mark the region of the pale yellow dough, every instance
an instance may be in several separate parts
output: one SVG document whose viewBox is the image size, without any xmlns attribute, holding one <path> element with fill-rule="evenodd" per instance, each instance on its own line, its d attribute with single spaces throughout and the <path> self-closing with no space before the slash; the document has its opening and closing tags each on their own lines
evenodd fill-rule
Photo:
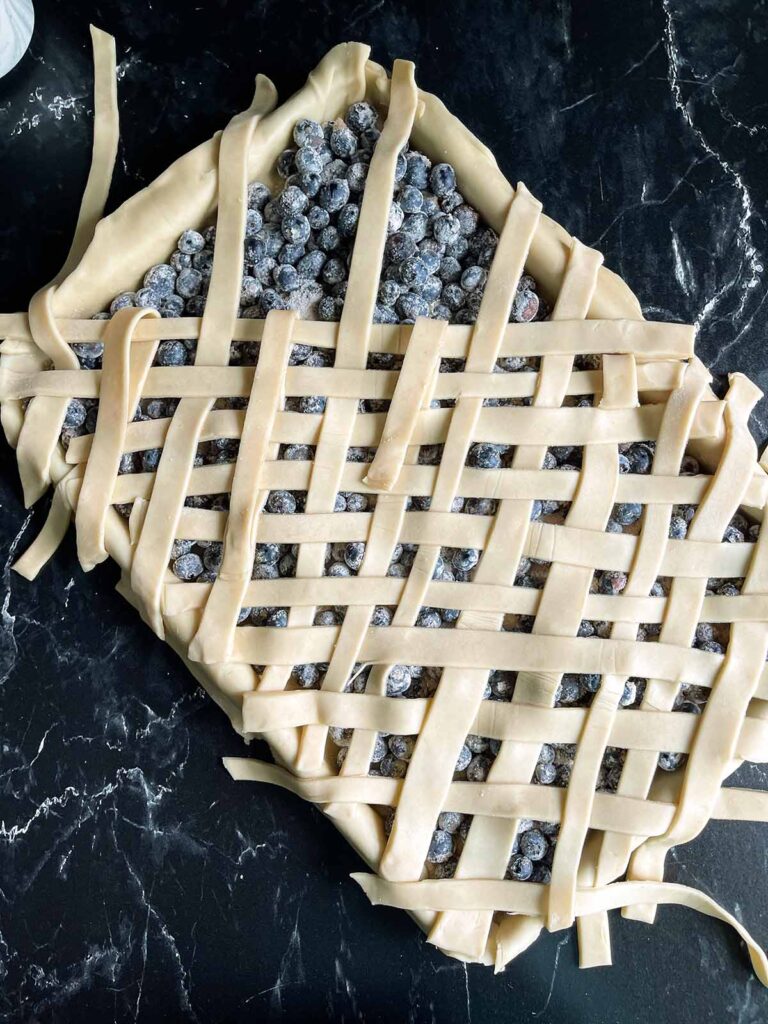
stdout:
<svg viewBox="0 0 768 1024">
<path fill-rule="evenodd" d="M 710 818 L 768 821 L 768 794 L 722 786 L 738 763 L 768 757 L 768 532 L 755 543 L 723 544 L 723 531 L 740 506 L 762 517 L 768 486 L 746 424 L 758 390 L 739 376 L 720 402 L 693 351 L 693 327 L 644 322 L 636 297 L 602 260 L 547 217 L 524 185 L 511 188 L 488 151 L 434 97 L 417 90 L 412 64 L 396 61 L 391 81 L 360 43 L 337 46 L 322 60 L 303 89 L 278 108 L 273 85 L 260 75 L 252 104 L 219 134 L 176 162 L 149 187 L 102 220 L 117 139 L 113 40 L 94 29 L 96 115 L 93 162 L 70 255 L 59 276 L 33 298 L 28 313 L 0 316 L 0 395 L 5 436 L 15 446 L 27 501 L 56 485 L 46 529 L 15 567 L 32 579 L 60 541 L 74 512 L 80 561 L 87 570 L 110 554 L 123 570 L 119 590 L 183 659 L 245 737 L 265 735 L 279 764 L 228 758 L 233 778 L 281 785 L 322 806 L 375 873 L 354 876 L 372 901 L 405 908 L 449 955 L 502 967 L 540 933 L 579 923 L 582 965 L 611 962 L 607 910 L 650 921 L 658 904 L 679 903 L 728 922 L 745 941 L 759 980 L 768 984 L 765 956 L 741 924 L 702 893 L 662 882 L 665 852 L 697 835 Z M 299 117 L 328 120 L 365 97 L 387 116 L 368 174 L 342 319 L 339 325 L 299 321 L 293 313 L 271 312 L 265 322 L 236 319 L 249 180 L 274 181 L 274 162 Z M 431 157 L 451 159 L 466 197 L 501 236 L 477 321 L 471 328 L 428 321 L 395 327 L 372 324 L 397 156 L 409 139 Z M 205 225 L 216 215 L 218 245 L 203 319 L 160 320 L 146 311 L 124 310 L 108 323 L 86 319 L 168 253 L 185 227 Z M 561 824 L 549 887 L 503 880 L 520 818 Z M 475 816 L 453 880 L 424 879 L 425 857 L 438 814 L 446 808 Z M 174 539 L 223 540 L 223 564 L 214 584 L 179 583 L 166 568 Z M 452 781 L 456 755 L 469 732 L 501 741 L 500 752 L 484 785 Z M 419 736 L 405 780 L 367 775 L 379 731 Z M 386 696 L 387 671 L 395 663 L 442 667 L 442 680 L 432 698 L 400 700 Z M 578 744 L 568 790 L 530 784 L 542 742 Z M 508 313 L 522 271 L 531 273 L 555 308 L 550 322 L 510 326 Z M 299 544 L 296 579 L 250 580 L 255 543 Z M 476 547 L 484 552 L 471 584 L 432 580 L 441 546 Z M 68 401 L 73 397 L 101 398 L 96 432 L 61 448 L 58 438 Z M 601 673 L 602 684 L 589 709 L 554 707 L 564 672 Z M 365 557 L 356 578 L 323 577 L 326 544 L 365 540 Z M 467 449 L 476 440 L 517 446 L 511 468 L 495 471 L 466 468 Z M 617 443 L 656 441 L 652 474 L 619 474 Z M 241 441 L 236 464 L 193 467 L 196 445 L 223 436 Z M 251 605 L 289 607 L 288 629 L 236 627 L 239 609 Z M 197 339 L 195 365 L 179 368 L 151 366 L 160 340 Z M 608 744 L 629 751 L 617 794 L 595 792 L 598 770 Z M 700 621 L 731 623 L 731 642 L 724 657 L 690 646 Z M 614 501 L 647 505 L 639 535 L 605 533 Z M 277 517 L 261 511 L 269 490 L 277 488 L 308 491 L 304 514 Z M 552 445 L 584 445 L 581 473 L 546 471 L 543 457 Z M 157 474 L 117 475 L 121 453 L 162 447 Z M 171 419 L 130 423 L 139 396 L 181 399 Z M 294 342 L 336 350 L 333 369 L 288 366 Z M 711 688 L 701 717 L 672 712 L 681 682 Z M 523 555 L 552 563 L 543 591 L 514 586 Z M 289 684 L 293 664 L 329 662 L 321 690 L 298 691 Z M 491 668 L 518 672 L 511 703 L 482 700 Z M 589 592 L 593 572 L 606 567 L 629 573 L 627 588 L 616 598 Z M 415 626 L 423 605 L 459 609 L 456 629 L 442 632 Z M 534 498 L 572 502 L 564 525 L 529 521 Z M 378 494 L 374 512 L 334 513 L 338 490 Z M 231 339 L 262 342 L 257 369 L 228 366 Z M 667 539 L 672 505 L 699 505 L 686 541 Z M 455 496 L 488 497 L 500 503 L 494 517 L 450 512 Z M 284 396 L 322 394 L 329 400 L 322 416 L 285 412 Z M 103 371 L 81 370 L 71 344 L 104 341 Z M 640 710 L 618 708 L 626 678 L 639 675 L 650 679 Z M 407 579 L 386 575 L 398 542 L 419 545 Z M 230 513 L 186 508 L 185 496 L 230 492 Z M 339 772 L 326 740 L 332 725 L 355 729 Z M 537 373 L 493 373 L 498 357 L 540 356 Z M 688 753 L 686 772 L 658 779 L 659 750 Z M 709 577 L 745 577 L 738 597 L 705 595 Z M 367 370 L 370 351 L 404 354 L 401 371 Z M 314 462 L 278 461 L 282 443 L 316 445 Z M 347 606 L 341 627 L 313 627 L 316 607 Z M 610 638 L 586 639 L 576 635 L 582 618 L 610 622 Z M 680 460 L 692 448 L 714 475 L 679 476 Z M 373 665 L 364 695 L 345 691 L 356 663 Z M 536 616 L 532 634 L 503 631 L 510 613 Z M 439 467 L 417 465 L 419 445 L 445 445 Z M 345 461 L 350 444 L 378 449 L 370 467 Z M 371 628 L 371 612 L 378 605 L 397 606 L 392 627 Z M 388 413 L 357 415 L 362 398 L 391 399 Z M 658 644 L 636 641 L 638 623 L 662 623 Z M 223 396 L 249 398 L 246 411 L 212 409 Z M 461 373 L 438 374 L 440 357 L 467 359 Z M 674 579 L 668 598 L 647 596 L 659 575 Z M 574 369 L 577 354 L 602 355 L 600 370 Z M 429 512 L 405 511 L 408 496 L 431 496 Z M 396 807 L 392 833 L 385 837 L 378 806 Z M 486 398 L 528 398 L 526 407 L 485 406 Z M 590 409 L 562 404 L 574 394 L 594 396 Z M 430 408 L 433 399 L 453 399 L 454 408 Z M 132 503 L 128 524 L 113 506 Z"/>
</svg>

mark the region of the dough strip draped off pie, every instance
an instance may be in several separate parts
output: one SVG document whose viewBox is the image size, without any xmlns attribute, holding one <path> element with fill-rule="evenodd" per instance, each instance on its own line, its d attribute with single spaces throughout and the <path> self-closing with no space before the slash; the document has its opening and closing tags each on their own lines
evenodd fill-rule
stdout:
<svg viewBox="0 0 768 1024">
<path fill-rule="evenodd" d="M 737 375 L 724 402 L 715 398 L 694 352 L 692 327 L 645 322 L 635 297 L 601 260 L 547 217 L 523 184 L 512 190 L 486 149 L 433 97 L 417 90 L 412 64 L 396 61 L 391 82 L 358 43 L 337 47 L 323 59 L 304 89 L 279 108 L 272 83 L 260 76 L 251 108 L 102 221 L 117 138 L 114 42 L 93 29 L 96 76 L 93 161 L 69 258 L 56 279 L 33 298 L 28 313 L 0 317 L 0 417 L 17 455 L 27 501 L 56 485 L 47 526 L 15 567 L 31 579 L 52 554 L 74 512 L 79 556 L 85 569 L 111 555 L 123 570 L 119 590 L 173 647 L 245 737 L 265 735 L 278 765 L 231 757 L 224 762 L 233 778 L 282 786 L 322 807 L 377 874 L 354 876 L 372 901 L 407 908 L 434 943 L 453 956 L 502 967 L 540 933 L 578 923 L 582 965 L 610 962 L 609 908 L 650 922 L 658 904 L 683 904 L 730 924 L 746 943 L 758 978 L 768 982 L 765 956 L 743 926 L 701 892 L 662 882 L 665 852 L 697 835 L 710 819 L 768 821 L 768 794 L 722 785 L 742 760 L 764 761 L 768 752 L 768 589 L 765 532 L 754 542 L 724 543 L 724 530 L 741 506 L 761 520 L 768 488 L 746 425 L 758 391 Z M 332 119 L 363 98 L 387 113 L 364 189 L 341 323 L 300 321 L 293 312 L 273 311 L 264 322 L 238 317 L 249 181 L 272 180 L 274 162 L 299 118 Z M 409 141 L 436 160 L 452 159 L 463 194 L 501 236 L 475 324 L 458 326 L 423 318 L 402 326 L 372 323 L 400 154 Z M 86 319 L 166 252 L 189 224 L 202 225 L 215 214 L 218 235 L 204 316 L 159 319 L 147 310 L 122 310 L 109 323 Z M 560 826 L 550 885 L 511 881 L 505 875 L 522 818 Z M 425 860 L 438 815 L 446 810 L 473 816 L 453 878 L 426 878 Z M 167 570 L 175 541 L 223 542 L 221 567 L 213 582 L 182 583 Z M 501 744 L 485 783 L 454 780 L 454 764 L 468 733 Z M 543 743 L 577 745 L 569 789 L 534 784 L 532 774 Z M 507 323 L 522 273 L 533 273 L 554 311 L 549 322 Z M 417 739 L 404 779 L 370 772 L 381 732 Z M 257 544 L 298 545 L 296 578 L 250 579 Z M 387 677 L 396 664 L 442 671 L 435 691 L 406 699 L 387 695 Z M 100 400 L 95 432 L 60 445 L 60 429 L 71 397 Z M 478 549 L 480 565 L 467 581 L 433 578 L 443 547 Z M 326 546 L 365 542 L 357 576 L 324 576 Z M 570 673 L 602 677 L 588 707 L 558 707 L 558 687 Z M 503 469 L 465 466 L 471 443 L 517 447 Z M 198 444 L 223 439 L 240 442 L 236 463 L 195 466 Z M 608 745 L 628 751 L 616 793 L 598 790 L 599 771 Z M 651 472 L 620 472 L 619 445 L 655 443 Z M 169 340 L 195 343 L 194 366 L 154 366 L 158 345 Z M 308 492 L 303 512 L 283 516 L 262 511 L 267 494 L 277 490 Z M 645 505 L 637 534 L 606 531 L 615 502 Z M 240 609 L 288 608 L 288 627 L 237 626 Z M 730 626 L 726 653 L 691 646 L 698 623 Z M 119 473 L 123 454 L 161 448 L 157 473 Z M 583 447 L 579 472 L 545 469 L 548 448 Z M 483 699 L 492 669 L 517 673 L 511 701 Z M 334 366 L 289 366 L 294 344 L 335 352 Z M 130 422 L 139 399 L 177 400 L 172 416 Z M 674 711 L 681 685 L 701 687 L 708 697 L 701 716 Z M 550 563 L 542 590 L 520 585 L 517 569 L 524 558 Z M 328 663 L 319 689 L 296 690 L 294 665 Z M 698 505 L 686 539 L 668 539 L 674 505 Z M 424 608 L 456 609 L 456 629 L 436 630 L 418 624 Z M 530 521 L 535 501 L 570 502 L 565 522 Z M 392 555 L 400 543 L 418 545 L 408 577 L 387 575 Z M 629 574 L 621 594 L 592 593 L 595 570 Z M 229 365 L 232 341 L 261 343 L 257 366 Z M 103 369 L 82 369 L 72 345 L 103 342 Z M 340 490 L 376 500 L 372 512 L 334 512 Z M 639 710 L 619 706 L 627 679 L 650 679 Z M 284 408 L 284 397 L 323 396 L 324 412 L 300 414 Z M 656 772 L 660 750 L 689 756 L 683 773 Z M 340 768 L 327 737 L 334 727 L 353 731 Z M 538 358 L 530 373 L 496 372 L 498 358 Z M 187 497 L 228 494 L 228 510 L 186 506 Z M 456 497 L 497 502 L 479 515 L 452 511 Z M 687 450 L 695 450 L 713 474 L 680 475 Z M 323 607 L 345 609 L 340 625 L 315 626 L 315 611 Z M 733 593 L 705 593 L 712 577 L 745 579 Z M 314 459 L 282 460 L 282 445 L 314 445 Z M 369 354 L 405 357 L 401 369 L 374 369 Z M 439 466 L 418 463 L 423 446 L 443 445 Z M 349 446 L 375 449 L 372 464 L 348 462 Z M 370 625 L 377 606 L 395 607 L 391 627 Z M 661 624 L 659 643 L 638 640 L 639 625 Z M 604 622 L 608 630 L 588 639 L 579 633 L 583 620 Z M 360 414 L 360 400 L 390 401 L 384 411 Z M 364 693 L 349 689 L 362 666 L 370 669 Z M 466 359 L 458 372 L 440 372 L 440 359 Z M 387 838 L 379 808 L 394 808 L 394 824 Z M 216 409 L 218 398 L 245 399 L 245 408 Z M 671 577 L 670 593 L 651 592 L 657 577 Z M 533 618 L 531 632 L 510 625 L 519 615 Z M 113 506 L 131 505 L 128 522 Z"/>
</svg>

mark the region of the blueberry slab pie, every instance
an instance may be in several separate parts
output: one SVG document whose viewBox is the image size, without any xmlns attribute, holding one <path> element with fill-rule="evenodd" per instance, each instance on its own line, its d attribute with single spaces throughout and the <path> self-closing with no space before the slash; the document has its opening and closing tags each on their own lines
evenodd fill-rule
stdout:
<svg viewBox="0 0 768 1024">
<path fill-rule="evenodd" d="M 280 107 L 271 81 L 259 76 L 252 105 L 108 217 L 102 216 L 117 144 L 114 40 L 94 29 L 95 120 L 93 161 L 70 254 L 58 277 L 34 296 L 26 313 L 0 316 L 2 426 L 16 453 L 27 504 L 54 487 L 47 525 L 15 567 L 31 579 L 55 550 L 73 517 L 84 570 L 111 556 L 122 569 L 119 588 L 157 635 L 173 646 L 244 737 L 266 737 L 275 760 L 226 759 L 233 779 L 279 785 L 318 805 L 361 854 L 371 871 L 353 876 L 372 902 L 407 909 L 435 945 L 452 957 L 503 967 L 541 933 L 577 924 L 582 966 L 610 963 L 609 909 L 650 924 L 660 904 L 681 904 L 729 923 L 745 942 L 757 976 L 768 984 L 766 956 L 737 920 L 700 891 L 663 881 L 667 851 L 696 837 L 711 819 L 768 821 L 768 794 L 722 784 L 742 762 L 768 760 L 768 535 L 760 529 L 768 486 L 746 423 L 759 390 L 739 374 L 719 400 L 693 350 L 693 327 L 645 321 L 637 299 L 595 251 L 568 236 L 521 183 L 512 189 L 485 148 L 434 97 L 418 90 L 410 63 L 396 61 L 390 78 L 359 43 L 331 49 L 299 92 Z"/>
</svg>

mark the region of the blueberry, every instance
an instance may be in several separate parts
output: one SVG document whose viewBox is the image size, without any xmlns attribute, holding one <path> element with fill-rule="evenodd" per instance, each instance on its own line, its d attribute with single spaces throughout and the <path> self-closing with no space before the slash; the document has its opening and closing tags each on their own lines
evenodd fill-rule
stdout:
<svg viewBox="0 0 768 1024">
<path fill-rule="evenodd" d="M 641 443 L 631 444 L 629 449 L 625 453 L 630 463 L 632 473 L 645 474 L 650 472 L 653 459 L 653 453 L 649 447 Z"/>
<path fill-rule="evenodd" d="M 307 216 L 310 226 L 313 231 L 320 231 L 328 226 L 330 221 L 330 215 L 327 210 L 313 204 L 307 212 Z"/>
<path fill-rule="evenodd" d="M 150 308 L 159 310 L 162 300 L 161 296 L 150 287 L 143 287 L 136 292 L 136 306 L 140 308 Z"/>
<path fill-rule="evenodd" d="M 201 233 L 189 228 L 180 235 L 177 245 L 177 249 L 183 254 L 192 255 L 202 250 L 205 246 L 205 241 Z"/>
<path fill-rule="evenodd" d="M 404 214 L 402 209 L 397 201 L 393 201 L 390 206 L 387 228 L 387 233 L 391 234 L 400 230 L 404 220 Z"/>
<path fill-rule="evenodd" d="M 403 232 L 395 232 L 388 237 L 385 247 L 385 254 L 388 259 L 395 263 L 401 263 L 406 259 L 415 254 L 416 250 L 416 243 L 415 239 Z"/>
<path fill-rule="evenodd" d="M 357 139 L 354 133 L 341 119 L 337 119 L 331 132 L 329 140 L 329 144 L 333 153 L 340 158 L 348 160 L 352 157 L 356 150 L 358 144 Z"/>
<path fill-rule="evenodd" d="M 266 257 L 253 265 L 253 276 L 262 286 L 266 286 L 270 284 L 272 280 L 272 274 L 276 265 L 276 260 L 272 257 Z"/>
<path fill-rule="evenodd" d="M 392 614 L 386 606 L 376 606 L 372 614 L 370 624 L 372 626 L 382 628 L 387 627 L 391 624 L 392 618 Z"/>
<path fill-rule="evenodd" d="M 396 309 L 398 314 L 402 320 L 414 320 L 420 316 L 424 317 L 429 316 L 429 306 L 427 302 L 419 296 L 411 292 L 408 292 L 401 295 L 396 302 Z"/>
<path fill-rule="evenodd" d="M 297 185 L 308 198 L 313 198 L 317 196 L 322 184 L 322 179 L 319 174 L 312 172 L 305 172 L 298 176 L 297 181 Z"/>
<path fill-rule="evenodd" d="M 385 306 L 393 306 L 400 294 L 402 290 L 398 282 L 386 280 L 381 282 L 378 292 L 378 300 Z"/>
<path fill-rule="evenodd" d="M 299 411 L 305 414 L 320 414 L 325 410 L 326 400 L 323 396 L 302 396 L 299 401 Z"/>
<path fill-rule="evenodd" d="M 336 251 L 340 247 L 341 241 L 339 233 L 335 226 L 330 225 L 320 231 L 317 240 L 320 249 L 328 253 Z"/>
<path fill-rule="evenodd" d="M 195 254 L 192 258 L 193 267 L 201 273 L 205 277 L 210 277 L 212 272 L 213 262 L 213 251 L 206 248 Z"/>
<path fill-rule="evenodd" d="M 525 882 L 529 880 L 533 873 L 533 863 L 528 857 L 522 854 L 515 854 L 510 859 L 507 870 L 509 875 L 513 880 Z"/>
<path fill-rule="evenodd" d="M 346 237 L 351 237 L 356 233 L 360 210 L 359 206 L 354 203 L 347 203 L 339 212 L 337 219 L 337 227 L 340 234 Z"/>
<path fill-rule="evenodd" d="M 445 257 L 440 261 L 439 266 L 438 275 L 441 280 L 447 284 L 459 281 L 462 271 L 460 263 L 453 257 Z"/>
<path fill-rule="evenodd" d="M 200 576 L 203 571 L 203 563 L 199 556 L 193 553 L 187 553 L 179 557 L 173 562 L 172 569 L 173 573 L 180 579 L 184 581 L 190 581 L 195 579 Z"/>
<path fill-rule="evenodd" d="M 346 174 L 346 180 L 350 190 L 353 193 L 361 193 L 364 189 L 369 167 L 366 163 L 357 162 L 350 165 Z"/>
<path fill-rule="evenodd" d="M 343 261 L 336 257 L 331 257 L 324 264 L 321 274 L 322 279 L 326 284 L 330 286 L 338 284 L 345 280 L 347 273 L 346 267 Z"/>
<path fill-rule="evenodd" d="M 289 264 L 285 264 L 276 266 L 273 275 L 276 287 L 285 292 L 289 292 L 294 290 L 300 285 L 299 276 L 296 268 Z"/>
<path fill-rule="evenodd" d="M 407 666 L 398 664 L 391 668 L 386 681 L 386 691 L 388 696 L 400 696 L 407 690 L 411 682 L 411 676 Z"/>
<path fill-rule="evenodd" d="M 254 305 L 259 299 L 262 289 L 261 283 L 254 277 L 246 275 L 242 279 L 240 301 L 241 305 L 246 307 Z"/>
<path fill-rule="evenodd" d="M 294 666 L 293 674 L 300 687 L 307 689 L 314 688 L 318 685 L 320 676 L 319 670 L 315 664 L 302 664 Z"/>
<path fill-rule="evenodd" d="M 167 410 L 166 403 L 159 399 L 152 399 L 147 403 L 146 410 L 147 416 L 151 419 L 157 419 L 165 417 L 167 414 Z"/>
<path fill-rule="evenodd" d="M 449 833 L 437 828 L 433 834 L 426 858 L 429 863 L 440 864 L 449 860 L 453 853 L 453 838 Z"/>
<path fill-rule="evenodd" d="M 198 317 L 202 316 L 205 308 L 205 297 L 201 295 L 193 297 L 185 302 L 185 315 L 192 317 Z"/>
<path fill-rule="evenodd" d="M 192 266 L 192 256 L 178 251 L 175 251 L 169 259 L 169 263 L 177 273 Z"/>
<path fill-rule="evenodd" d="M 248 188 L 248 207 L 255 209 L 262 210 L 271 197 L 271 193 L 267 186 L 262 183 L 257 181 L 250 184 Z"/>
<path fill-rule="evenodd" d="M 544 785 L 548 785 L 553 784 L 557 776 L 557 770 L 553 764 L 543 763 L 539 763 L 536 767 L 534 774 L 536 781 Z"/>
<path fill-rule="evenodd" d="M 455 312 L 461 308 L 465 302 L 466 296 L 460 285 L 455 283 L 444 285 L 441 296 L 441 302 L 451 310 Z"/>
<path fill-rule="evenodd" d="M 186 364 L 187 351 L 184 345 L 181 341 L 164 341 L 158 347 L 155 362 L 160 366 L 182 366 Z"/>
<path fill-rule="evenodd" d="M 685 519 L 681 516 L 673 516 L 671 519 L 669 529 L 669 535 L 670 539 L 682 540 L 687 536 L 688 525 Z"/>
<path fill-rule="evenodd" d="M 635 682 L 631 678 L 625 683 L 622 695 L 619 701 L 619 707 L 628 707 L 635 703 L 637 696 L 637 687 Z"/>
<path fill-rule="evenodd" d="M 176 282 L 176 272 L 169 264 L 159 264 L 150 268 L 144 276 L 144 287 L 151 289 L 161 298 L 169 295 L 173 293 Z"/>
<path fill-rule="evenodd" d="M 658 758 L 658 767 L 663 770 L 669 772 L 676 771 L 681 767 L 685 760 L 685 754 L 674 752 L 661 752 Z"/>
<path fill-rule="evenodd" d="M 247 209 L 246 214 L 245 235 L 254 235 L 262 229 L 263 225 L 263 218 L 259 210 L 252 209 Z"/>
<path fill-rule="evenodd" d="M 272 543 L 257 544 L 255 551 L 255 562 L 258 564 L 267 564 L 271 565 L 276 564 L 280 556 L 280 549 L 279 545 Z"/>
<path fill-rule="evenodd" d="M 311 173 L 319 176 L 322 170 L 323 164 L 317 151 L 317 149 L 311 146 L 305 146 L 298 149 L 295 158 L 295 163 L 297 171 L 301 174 Z"/>
<path fill-rule="evenodd" d="M 472 548 L 460 548 L 455 550 L 451 560 L 453 567 L 460 572 L 469 572 L 478 564 L 480 555 L 479 550 Z"/>
<path fill-rule="evenodd" d="M 405 153 L 401 152 L 397 154 L 394 178 L 395 184 L 404 180 L 407 168 Z"/>
<path fill-rule="evenodd" d="M 390 753 L 382 758 L 380 765 L 380 772 L 382 776 L 394 778 L 404 778 L 408 767 L 407 762 L 405 762 L 393 757 Z"/>
<path fill-rule="evenodd" d="M 317 147 L 321 145 L 324 141 L 324 135 L 322 126 L 316 121 L 309 119 L 303 119 L 297 122 L 293 130 L 293 140 L 298 147 L 310 146 Z"/>
<path fill-rule="evenodd" d="M 161 315 L 165 318 L 176 318 L 182 316 L 184 312 L 185 303 L 183 298 L 178 295 L 171 295 L 161 300 Z"/>
<path fill-rule="evenodd" d="M 197 270 L 189 268 L 181 271 L 178 276 L 176 283 L 176 288 L 178 295 L 185 299 L 190 298 L 200 293 L 203 281 L 203 275 Z"/>
<path fill-rule="evenodd" d="M 317 308 L 318 316 L 321 321 L 331 322 L 339 320 L 340 314 L 340 309 L 335 298 L 329 295 L 325 295 L 320 301 Z"/>
<path fill-rule="evenodd" d="M 294 172 L 294 151 L 291 149 L 285 149 L 279 156 L 276 163 L 276 169 L 279 176 L 285 179 L 289 177 Z"/>
<path fill-rule="evenodd" d="M 427 215 L 421 212 L 408 214 L 402 221 L 401 230 L 418 242 L 422 241 L 426 236 L 428 229 L 428 220 Z"/>
<path fill-rule="evenodd" d="M 625 503 L 615 505 L 613 511 L 613 518 L 623 526 L 628 526 L 633 524 L 641 518 L 642 514 L 642 505 L 638 503 Z"/>
<path fill-rule="evenodd" d="M 404 175 L 404 180 L 409 184 L 423 190 L 427 188 L 429 179 L 430 161 L 422 154 L 416 151 L 410 151 L 405 158 L 406 168 Z"/>
<path fill-rule="evenodd" d="M 296 185 L 288 185 L 282 191 L 277 198 L 276 203 L 280 217 L 283 218 L 289 215 L 298 214 L 302 213 L 308 207 L 308 199 L 305 193 Z"/>
<path fill-rule="evenodd" d="M 500 453 L 496 445 L 485 443 L 475 443 L 470 448 L 467 461 L 470 466 L 483 469 L 497 469 L 501 468 L 502 462 Z"/>
<path fill-rule="evenodd" d="M 399 322 L 397 315 L 391 307 L 378 304 L 374 307 L 373 322 L 376 323 L 395 324 Z"/>
<path fill-rule="evenodd" d="M 531 861 L 539 861 L 543 859 L 547 852 L 549 845 L 544 835 L 537 829 L 531 829 L 522 833 L 520 840 L 520 852 Z"/>
<path fill-rule="evenodd" d="M 262 293 L 260 299 L 260 306 L 265 315 L 273 309 L 279 309 L 283 310 L 288 308 L 287 304 L 283 298 L 273 288 L 265 288 Z"/>
<path fill-rule="evenodd" d="M 281 514 L 290 514 L 296 512 L 296 500 L 290 492 L 282 490 L 271 491 L 266 504 L 267 509 L 270 513 Z"/>
<path fill-rule="evenodd" d="M 422 208 L 423 202 L 422 194 L 420 190 L 412 185 L 406 184 L 401 189 L 399 195 L 399 203 L 405 214 L 412 214 L 420 212 Z"/>
<path fill-rule="evenodd" d="M 69 403 L 63 425 L 69 428 L 79 428 L 85 423 L 87 412 L 85 405 L 78 399 L 72 399 Z"/>
<path fill-rule="evenodd" d="M 278 254 L 284 243 L 284 239 L 282 233 L 279 223 L 266 224 L 257 237 L 262 241 L 265 247 L 265 252 L 267 257 L 274 257 Z M 277 217 L 279 222 L 282 217 Z"/>
<path fill-rule="evenodd" d="M 483 286 L 487 278 L 487 274 L 484 269 L 476 265 L 471 265 L 464 270 L 461 276 L 460 283 L 462 288 L 466 291 L 472 291 Z"/>
<path fill-rule="evenodd" d="M 162 449 L 158 448 L 145 450 L 142 454 L 142 472 L 155 472 L 158 467 L 161 455 Z"/>
<path fill-rule="evenodd" d="M 439 213 L 432 218 L 430 222 L 434 238 L 441 244 L 447 244 L 455 241 L 459 236 L 459 220 L 452 214 Z"/>
<path fill-rule="evenodd" d="M 454 169 L 450 164 L 444 163 L 439 163 L 433 166 L 429 178 L 430 187 L 433 193 L 438 197 L 446 195 L 454 190 L 456 186 L 456 177 Z"/>
<path fill-rule="evenodd" d="M 393 756 L 401 760 L 410 761 L 415 745 L 415 737 L 411 736 L 393 735 L 388 738 L 388 747 Z"/>
<path fill-rule="evenodd" d="M 472 753 L 466 744 L 462 746 L 462 747 L 459 753 L 455 767 L 455 771 L 461 772 L 466 770 L 472 760 Z"/>
<path fill-rule="evenodd" d="M 349 201 L 350 191 L 346 180 L 339 178 L 333 178 L 321 187 L 317 197 L 318 205 L 329 212 L 337 212 Z"/>
<path fill-rule="evenodd" d="M 477 212 L 471 207 L 466 204 L 463 204 L 452 211 L 459 222 L 459 228 L 460 232 L 463 237 L 470 237 L 476 232 L 479 219 Z"/>
<path fill-rule="evenodd" d="M 377 116 L 375 108 L 370 104 L 364 101 L 353 103 L 348 109 L 346 115 L 346 122 L 352 130 L 359 133 L 364 131 L 372 127 L 376 124 Z"/>
<path fill-rule="evenodd" d="M 612 595 L 619 595 L 624 589 L 627 582 L 627 577 L 625 573 L 618 571 L 605 571 L 600 574 L 598 582 L 598 589 L 601 594 Z"/>
<path fill-rule="evenodd" d="M 482 782 L 486 781 L 491 764 L 491 759 L 487 756 L 483 754 L 474 755 L 467 769 L 467 780 L 471 782 Z"/>
<path fill-rule="evenodd" d="M 288 613 L 286 609 L 282 608 L 277 608 L 270 611 L 267 616 L 266 625 L 275 628 L 286 628 L 288 624 Z"/>
</svg>

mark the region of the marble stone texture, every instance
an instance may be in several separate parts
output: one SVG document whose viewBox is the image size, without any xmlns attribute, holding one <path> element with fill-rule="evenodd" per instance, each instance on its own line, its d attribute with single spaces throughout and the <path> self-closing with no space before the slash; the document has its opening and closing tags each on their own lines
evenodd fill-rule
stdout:
<svg viewBox="0 0 768 1024">
<path fill-rule="evenodd" d="M 654 928 L 612 917 L 615 969 L 579 972 L 573 933 L 548 934 L 501 975 L 443 958 L 403 912 L 371 908 L 348 876 L 361 862 L 327 820 L 287 793 L 232 783 L 221 768 L 220 755 L 242 753 L 242 744 L 170 650 L 155 639 L 114 591 L 115 569 L 106 565 L 83 577 L 70 539 L 34 585 L 13 576 L 8 567 L 40 526 L 45 510 L 23 511 L 14 458 L 3 442 L 0 458 L 0 1020 L 9 1022 L 130 1021 L 535 1021 L 541 1024 L 726 1021 L 754 1024 L 768 1020 L 768 996 L 751 973 L 744 950 L 728 929 L 686 910 L 662 909 Z M 768 136 L 767 6 L 745 0 L 611 0 L 419 5 L 393 0 L 203 2 L 95 3 L 37 0 L 35 32 L 28 55 L 0 84 L 0 309 L 18 310 L 64 260 L 87 166 L 91 124 L 89 20 L 117 35 L 123 133 L 111 205 L 127 197 L 246 104 L 256 71 L 268 73 L 286 97 L 331 44 L 344 39 L 367 40 L 383 64 L 400 55 L 417 61 L 420 84 L 436 92 L 493 150 L 511 180 L 523 180 L 567 228 L 605 253 L 607 264 L 627 278 L 652 317 L 696 322 L 699 353 L 717 375 L 741 369 L 766 387 L 766 144 Z M 747 824 L 713 824 L 700 839 L 669 857 L 667 877 L 704 888 L 737 914 L 764 945 L 768 942 L 766 828 Z M 753 767 L 739 773 L 741 784 L 766 786 L 768 773 Z M 759 442 L 768 434 L 768 406 L 762 402 L 753 421 Z"/>
</svg>

